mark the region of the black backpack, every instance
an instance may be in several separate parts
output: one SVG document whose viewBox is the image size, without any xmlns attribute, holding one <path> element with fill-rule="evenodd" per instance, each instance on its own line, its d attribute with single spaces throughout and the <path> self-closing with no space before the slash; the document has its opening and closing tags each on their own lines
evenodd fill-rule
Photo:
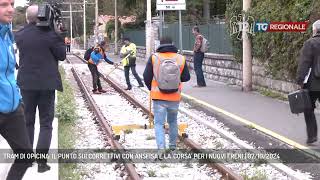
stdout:
<svg viewBox="0 0 320 180">
<path fill-rule="evenodd" d="M 90 58 L 90 56 L 92 52 L 94 49 L 94 47 L 90 47 L 92 48 L 87 49 L 84 55 L 84 59 L 88 61 Z"/>
</svg>

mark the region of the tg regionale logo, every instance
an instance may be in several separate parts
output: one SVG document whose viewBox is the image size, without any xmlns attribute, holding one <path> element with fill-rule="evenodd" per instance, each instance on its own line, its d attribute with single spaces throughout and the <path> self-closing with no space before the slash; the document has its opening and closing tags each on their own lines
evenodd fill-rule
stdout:
<svg viewBox="0 0 320 180">
<path fill-rule="evenodd" d="M 306 22 L 255 22 L 255 27 L 254 31 L 257 32 L 304 32 L 307 30 L 308 26 L 308 21 L 304 21 Z"/>
</svg>

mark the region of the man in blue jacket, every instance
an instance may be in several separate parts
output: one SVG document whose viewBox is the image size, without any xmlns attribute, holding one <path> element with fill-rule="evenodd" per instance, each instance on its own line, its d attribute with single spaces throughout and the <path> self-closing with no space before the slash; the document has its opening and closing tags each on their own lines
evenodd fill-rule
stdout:
<svg viewBox="0 0 320 180">
<path fill-rule="evenodd" d="M 32 148 L 28 138 L 25 122 L 24 111 L 24 105 L 22 104 L 20 92 L 16 82 L 14 73 L 16 64 L 13 46 L 13 36 L 11 31 L 10 24 L 12 20 L 14 12 L 14 0 L 0 0 L 0 134 L 5 138 L 12 149 L 14 153 L 32 153 Z M 18 180 L 22 178 L 26 171 L 29 166 L 31 166 L 32 162 L 31 160 L 16 159 L 9 172 L 6 180 Z"/>
<path fill-rule="evenodd" d="M 91 73 L 92 77 L 93 88 L 92 92 L 95 94 L 99 94 L 107 92 L 102 88 L 100 80 L 100 74 L 98 70 L 98 66 L 101 61 L 101 60 L 105 60 L 108 63 L 115 66 L 119 65 L 113 62 L 107 57 L 105 51 L 106 43 L 105 41 L 101 41 L 99 45 L 95 47 L 93 51 L 91 53 L 90 58 L 88 61 L 88 67 Z"/>
</svg>

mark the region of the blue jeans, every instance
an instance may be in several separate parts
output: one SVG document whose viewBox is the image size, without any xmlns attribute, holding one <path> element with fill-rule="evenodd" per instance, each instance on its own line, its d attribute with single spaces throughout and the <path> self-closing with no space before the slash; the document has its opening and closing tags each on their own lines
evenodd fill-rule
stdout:
<svg viewBox="0 0 320 180">
<path fill-rule="evenodd" d="M 206 86 L 206 83 L 204 77 L 202 68 L 204 56 L 204 53 L 200 52 L 194 52 L 193 61 L 194 59 L 194 69 L 196 74 L 197 80 L 197 85 L 200 86 Z"/>
<path fill-rule="evenodd" d="M 165 138 L 164 125 L 166 117 L 167 117 L 167 121 L 169 125 L 169 148 L 174 149 L 176 148 L 176 140 L 178 135 L 177 118 L 179 105 L 179 101 L 174 102 L 170 101 L 153 100 L 153 104 L 154 118 L 155 128 L 156 144 L 157 142 L 158 149 L 165 149 Z"/>
</svg>

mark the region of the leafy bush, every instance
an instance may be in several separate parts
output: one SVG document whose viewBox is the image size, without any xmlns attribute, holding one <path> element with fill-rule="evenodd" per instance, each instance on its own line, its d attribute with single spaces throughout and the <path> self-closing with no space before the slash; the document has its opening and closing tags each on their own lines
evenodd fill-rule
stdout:
<svg viewBox="0 0 320 180">
<path fill-rule="evenodd" d="M 311 37 L 312 31 L 312 23 L 316 20 L 320 18 L 320 2 L 315 0 L 293 0 L 289 1 L 285 0 L 265 0 L 263 1 L 253 1 L 251 8 L 248 14 L 255 18 L 255 21 L 263 22 L 278 21 L 305 21 L 310 20 L 308 29 L 306 33 L 295 33 L 291 32 L 287 33 L 283 32 L 272 33 L 268 32 L 261 33 L 261 32 L 256 33 L 255 36 L 251 36 L 253 51 L 253 56 L 258 58 L 261 62 L 265 64 L 267 71 L 267 73 L 277 79 L 294 79 L 296 71 L 297 65 L 296 61 L 300 50 L 306 40 Z M 240 14 L 242 9 L 242 1 L 236 0 L 228 0 L 226 16 L 229 21 L 232 16 Z M 232 43 L 234 51 L 234 54 L 237 60 L 241 61 L 242 57 L 242 42 L 232 36 Z"/>
<path fill-rule="evenodd" d="M 64 90 L 63 92 L 58 92 L 58 101 L 56 111 L 57 116 L 59 121 L 58 128 L 59 129 L 58 134 L 58 149 L 73 149 L 76 138 L 77 138 L 74 132 L 75 122 L 77 118 L 76 109 L 76 105 L 72 87 L 71 87 L 66 79 L 65 71 L 61 68 L 59 68 L 62 77 Z M 63 180 L 72 179 L 80 179 L 80 173 L 74 169 L 77 169 L 77 164 L 73 163 L 63 163 L 59 165 L 59 179 Z"/>
<path fill-rule="evenodd" d="M 56 109 L 57 119 L 58 117 L 59 121 L 73 122 L 77 117 L 76 110 L 76 105 L 72 88 L 67 82 L 65 79 L 65 73 L 63 69 L 61 67 L 60 70 L 62 76 L 63 82 L 62 80 L 64 91 L 61 93 L 62 92 L 58 92 L 58 103 Z"/>
<path fill-rule="evenodd" d="M 236 0 L 230 0 L 228 1 L 227 2 L 226 18 L 226 22 L 230 22 L 230 19 L 234 16 L 236 16 L 242 12 L 242 1 Z M 234 57 L 235 55 L 236 60 L 241 62 L 242 60 L 242 42 L 237 39 L 237 36 L 233 35 L 235 36 L 231 36 L 231 44 L 233 48 L 232 47 L 233 53 Z M 227 30 L 230 35 L 230 26 L 227 26 Z"/>
</svg>

